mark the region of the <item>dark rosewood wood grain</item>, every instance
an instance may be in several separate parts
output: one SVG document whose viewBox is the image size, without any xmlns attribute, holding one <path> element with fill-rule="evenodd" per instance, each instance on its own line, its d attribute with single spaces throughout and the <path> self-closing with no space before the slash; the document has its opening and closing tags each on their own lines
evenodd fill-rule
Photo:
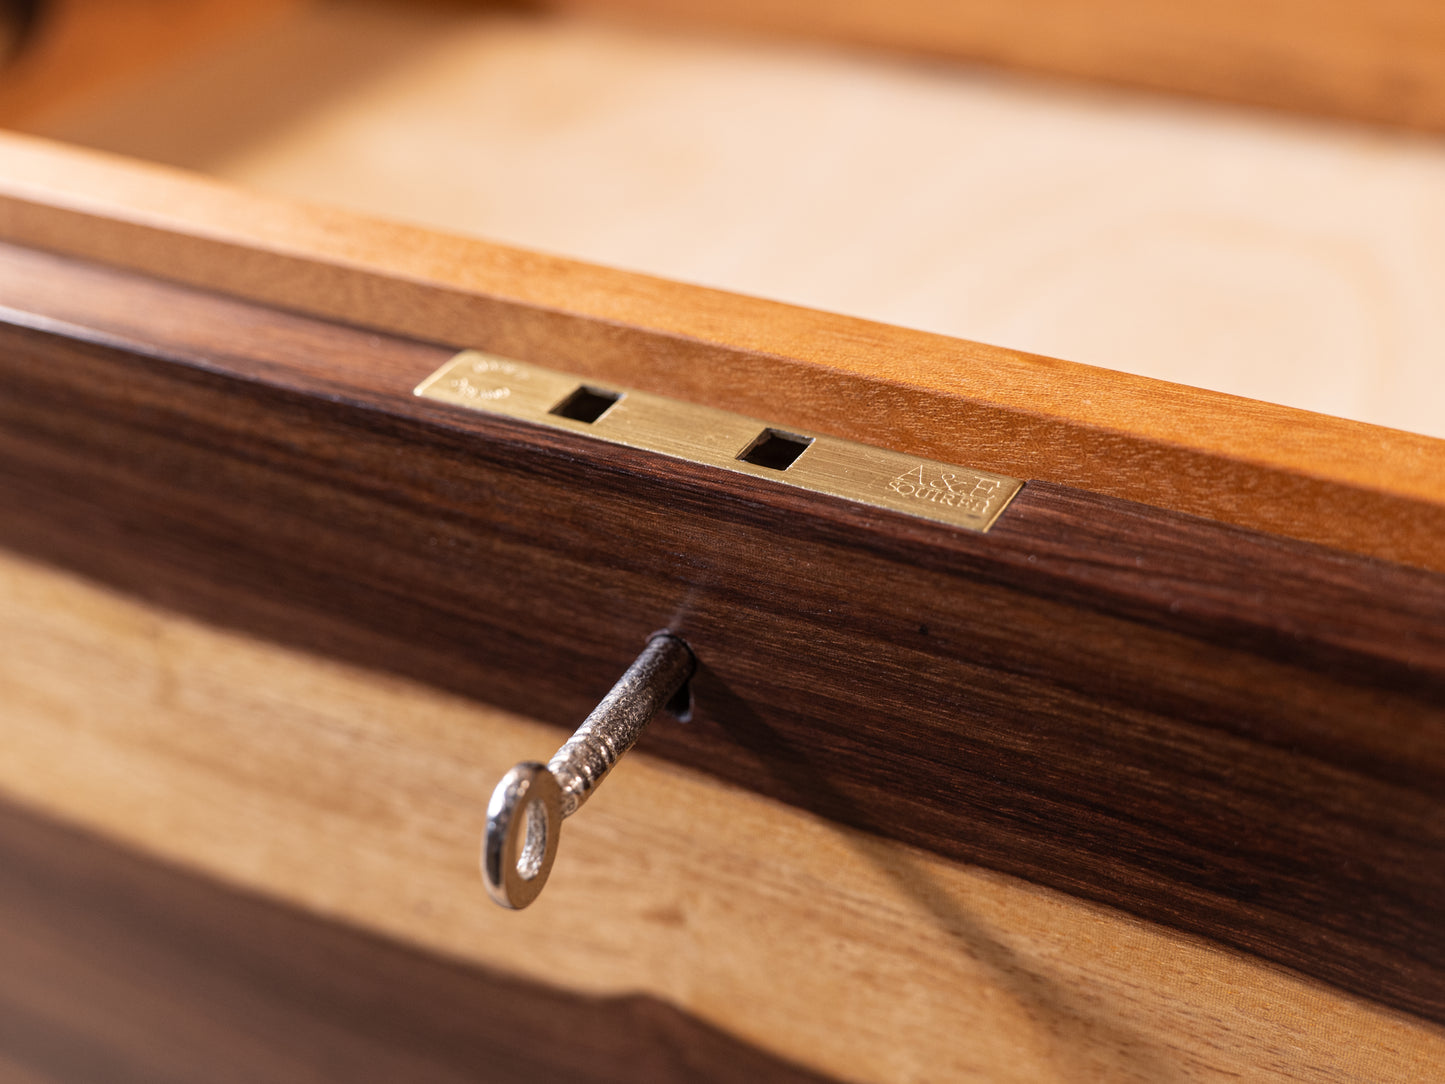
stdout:
<svg viewBox="0 0 1445 1084">
<path fill-rule="evenodd" d="M 826 1078 L 788 1066 L 659 1001 L 643 996 L 589 997 L 459 965 L 240 893 L 34 817 L 0 802 L 0 1011 L 0 1079 L 50 1084 L 331 1081 L 337 1084 L 562 1081 L 655 1081 L 818 1082 Z"/>
<path fill-rule="evenodd" d="M 49 270 L 70 323 L 13 311 L 0 329 L 0 543 L 89 574 L 159 603 L 312 650 L 392 670 L 572 728 L 654 629 L 669 626 L 689 638 L 701 662 L 692 724 L 656 723 L 642 747 L 850 825 L 1090 898 L 1272 960 L 1390 1005 L 1445 1021 L 1445 577 L 1044 484 L 1030 483 L 991 533 L 979 535 L 416 399 L 409 390 L 449 353 L 59 260 L 24 256 Z"/>
</svg>

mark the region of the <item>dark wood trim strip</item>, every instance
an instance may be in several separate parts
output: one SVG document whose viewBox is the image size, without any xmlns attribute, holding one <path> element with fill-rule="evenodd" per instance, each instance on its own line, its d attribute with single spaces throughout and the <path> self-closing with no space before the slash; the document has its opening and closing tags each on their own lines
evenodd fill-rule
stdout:
<svg viewBox="0 0 1445 1084">
<path fill-rule="evenodd" d="M 233 890 L 0 803 L 0 993 L 0 1063 L 27 1080 L 57 1084 L 267 1081 L 397 1082 L 652 1081 L 821 1082 L 828 1078 L 793 1067 L 649 996 L 592 997 L 454 963 Z"/>
<path fill-rule="evenodd" d="M 0 543 L 81 571 L 165 605 L 290 643 L 429 681 L 570 728 L 610 684 L 651 630 L 668 625 L 688 637 L 701 661 L 693 724 L 652 727 L 643 747 L 856 827 L 1113 905 L 1280 963 L 1389 1005 L 1445 1021 L 1445 938 L 1437 912 L 1445 891 L 1445 577 L 1051 485 L 1030 483 L 994 531 L 982 536 L 418 400 L 409 391 L 448 351 L 107 272 L 86 278 L 99 312 L 162 302 L 148 343 L 100 319 L 85 327 L 12 311 L 0 331 Z"/>
</svg>

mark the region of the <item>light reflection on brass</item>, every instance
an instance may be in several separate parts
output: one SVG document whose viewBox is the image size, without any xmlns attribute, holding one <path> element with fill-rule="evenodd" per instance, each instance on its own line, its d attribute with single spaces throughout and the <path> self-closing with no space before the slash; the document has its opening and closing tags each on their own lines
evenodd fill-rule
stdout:
<svg viewBox="0 0 1445 1084">
<path fill-rule="evenodd" d="M 606 384 L 477 351 L 463 351 L 416 387 L 417 396 L 580 433 L 612 442 L 982 532 L 988 530 L 1024 483 L 993 473 L 929 460 L 836 438 L 777 427 L 746 416 Z"/>
</svg>

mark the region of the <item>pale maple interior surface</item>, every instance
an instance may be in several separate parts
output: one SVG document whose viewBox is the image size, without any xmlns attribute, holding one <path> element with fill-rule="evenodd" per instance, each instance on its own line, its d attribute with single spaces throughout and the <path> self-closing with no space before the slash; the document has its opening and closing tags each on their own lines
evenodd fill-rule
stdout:
<svg viewBox="0 0 1445 1084">
<path fill-rule="evenodd" d="M 487 239 L 1442 437 L 1445 429 L 1445 139 L 1011 76 L 955 63 L 565 17 L 528 17 L 457 7 L 302 5 L 91 99 L 34 116 L 27 131 L 196 170 L 266 192 L 373 213 Z"/>
</svg>

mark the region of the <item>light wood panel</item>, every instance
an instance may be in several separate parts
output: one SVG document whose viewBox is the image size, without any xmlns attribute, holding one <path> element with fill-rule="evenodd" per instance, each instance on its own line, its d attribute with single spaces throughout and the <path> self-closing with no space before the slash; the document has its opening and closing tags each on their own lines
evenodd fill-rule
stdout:
<svg viewBox="0 0 1445 1084">
<path fill-rule="evenodd" d="M 1445 1031 L 1174 933 L 1013 880 L 871 839 L 633 753 L 564 833 L 558 864 L 544 898 L 528 912 L 506 913 L 487 902 L 474 868 L 485 797 L 493 780 L 516 760 L 550 753 L 557 731 L 420 687 L 202 626 L 25 560 L 0 558 L 0 714 L 6 746 L 0 777 L 5 795 L 223 879 L 438 952 L 580 991 L 653 993 L 770 1052 L 847 1080 L 1137 1080 L 1418 1081 L 1445 1073 Z"/>
<path fill-rule="evenodd" d="M 1044 479 L 1426 567 L 1445 569 L 1445 442 L 972 343 L 710 291 L 355 216 L 253 196 L 195 177 L 11 136 L 0 145 L 0 238 L 79 255 L 258 300 L 437 342 L 486 347 L 506 355 L 947 461 L 971 463 L 1019 477 Z"/>
</svg>

